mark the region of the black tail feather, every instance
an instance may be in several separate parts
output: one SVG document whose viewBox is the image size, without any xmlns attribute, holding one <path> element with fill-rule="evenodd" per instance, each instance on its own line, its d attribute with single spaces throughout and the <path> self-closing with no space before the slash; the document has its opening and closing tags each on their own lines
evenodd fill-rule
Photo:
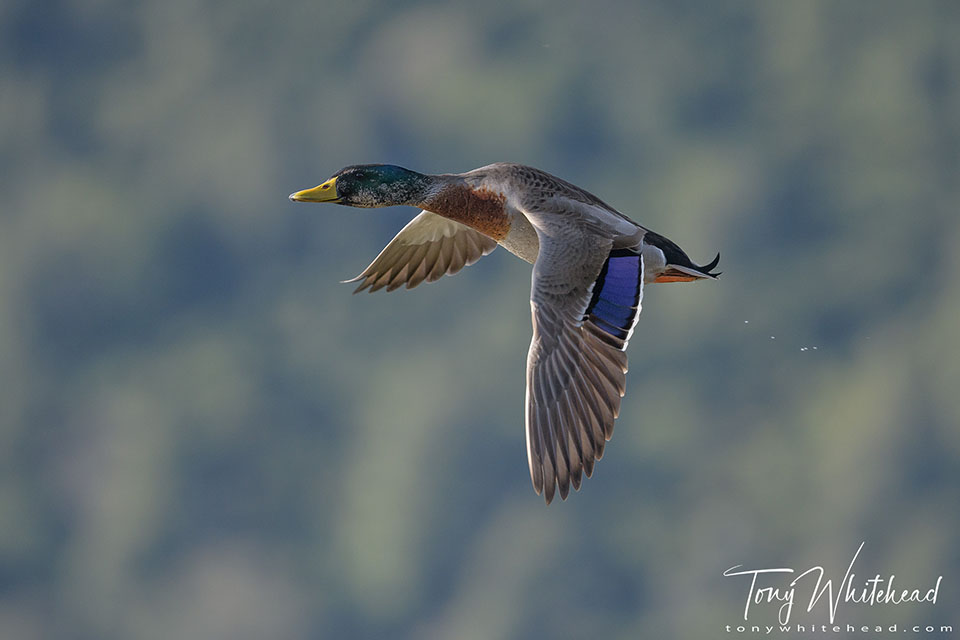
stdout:
<svg viewBox="0 0 960 640">
<path fill-rule="evenodd" d="M 694 265 L 695 269 L 708 276 L 715 277 L 719 276 L 723 272 L 710 273 L 718 265 L 720 258 L 720 254 L 719 251 L 713 261 L 706 265 L 702 266 L 698 266 Z"/>
<path fill-rule="evenodd" d="M 699 272 L 709 277 L 716 278 L 721 272 L 715 273 L 710 272 L 718 265 L 720 258 L 719 252 L 714 260 L 706 265 L 700 266 L 694 264 L 683 250 L 668 238 L 648 230 L 644 236 L 644 242 L 656 247 L 663 252 L 667 265 L 671 264 L 688 268 Z"/>
</svg>

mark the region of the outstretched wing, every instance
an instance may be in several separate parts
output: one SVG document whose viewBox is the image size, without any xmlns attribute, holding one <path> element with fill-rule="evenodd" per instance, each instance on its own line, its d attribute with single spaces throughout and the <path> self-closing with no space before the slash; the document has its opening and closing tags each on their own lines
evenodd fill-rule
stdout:
<svg viewBox="0 0 960 640">
<path fill-rule="evenodd" d="M 409 290 L 424 281 L 432 282 L 447 274 L 452 275 L 493 251 L 497 245 L 496 241 L 464 225 L 427 211 L 422 211 L 403 228 L 364 271 L 356 277 L 345 282 L 360 282 L 355 293 L 369 288 L 370 293 L 385 287 L 388 292 L 405 285 Z"/>
<path fill-rule="evenodd" d="M 570 485 L 579 490 L 583 473 L 590 477 L 595 461 L 602 457 L 605 442 L 610 439 L 624 393 L 627 362 L 625 350 L 641 308 L 643 277 L 643 257 L 629 249 L 611 250 L 612 241 L 600 238 L 586 239 L 581 247 L 560 246 L 548 236 L 541 235 L 540 253 L 534 268 L 531 297 L 533 332 L 527 363 L 526 432 L 528 460 L 534 489 L 550 504 L 557 487 L 563 500 L 568 496 Z"/>
</svg>

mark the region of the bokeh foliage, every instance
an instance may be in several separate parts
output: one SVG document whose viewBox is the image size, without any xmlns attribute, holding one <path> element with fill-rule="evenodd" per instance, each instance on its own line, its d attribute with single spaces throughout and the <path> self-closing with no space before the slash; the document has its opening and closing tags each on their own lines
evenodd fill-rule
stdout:
<svg viewBox="0 0 960 640">
<path fill-rule="evenodd" d="M 845 609 L 843 622 L 958 624 L 960 481 L 960 4 L 953 2 L 351 2 L 5 0 L 0 11 L 0 631 L 3 638 L 712 638 L 741 617 L 745 585 L 720 577 L 730 565 L 843 567 L 865 539 L 862 568 L 921 585 L 945 575 L 940 607 Z M 608 454 L 580 493 L 547 509 L 530 489 L 523 446 L 523 368 L 529 333 L 529 267 L 501 250 L 453 278 L 408 292 L 354 296 L 338 281 L 359 272 L 413 212 L 292 205 L 285 194 L 318 183 L 345 164 L 387 161 L 430 172 L 461 172 L 500 159 L 534 164 L 584 186 L 704 261 L 722 251 L 720 283 L 650 287 L 632 345 L 628 392 Z"/>
</svg>

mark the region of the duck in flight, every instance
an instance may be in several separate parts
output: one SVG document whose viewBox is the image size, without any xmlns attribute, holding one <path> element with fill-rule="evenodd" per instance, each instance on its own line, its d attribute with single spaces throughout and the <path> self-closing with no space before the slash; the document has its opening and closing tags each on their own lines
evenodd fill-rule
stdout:
<svg viewBox="0 0 960 640">
<path fill-rule="evenodd" d="M 422 209 L 354 280 L 360 290 L 409 288 L 453 274 L 501 246 L 533 266 L 531 297 L 533 335 L 527 356 L 525 415 L 527 457 L 534 490 L 550 504 L 556 492 L 565 500 L 571 487 L 578 491 L 584 473 L 589 478 L 611 435 L 625 390 L 626 348 L 639 316 L 644 284 L 715 279 L 719 255 L 707 265 L 697 267 L 676 243 L 637 224 L 589 192 L 541 170 L 519 164 L 497 163 L 460 174 L 426 175 L 393 165 L 361 165 L 346 167 L 318 187 L 290 194 L 291 201 L 331 203 L 363 208 L 408 205 Z"/>
</svg>

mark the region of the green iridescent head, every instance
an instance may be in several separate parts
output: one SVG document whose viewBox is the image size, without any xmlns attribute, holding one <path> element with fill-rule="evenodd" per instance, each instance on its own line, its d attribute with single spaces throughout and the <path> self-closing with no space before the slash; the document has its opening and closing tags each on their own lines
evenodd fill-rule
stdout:
<svg viewBox="0 0 960 640">
<path fill-rule="evenodd" d="M 414 204 L 421 201 L 429 185 L 428 178 L 422 174 L 394 165 L 369 164 L 349 166 L 336 173 L 332 178 L 315 188 L 297 192 L 290 195 L 291 200 L 301 202 L 326 202 L 364 208 Z"/>
</svg>

